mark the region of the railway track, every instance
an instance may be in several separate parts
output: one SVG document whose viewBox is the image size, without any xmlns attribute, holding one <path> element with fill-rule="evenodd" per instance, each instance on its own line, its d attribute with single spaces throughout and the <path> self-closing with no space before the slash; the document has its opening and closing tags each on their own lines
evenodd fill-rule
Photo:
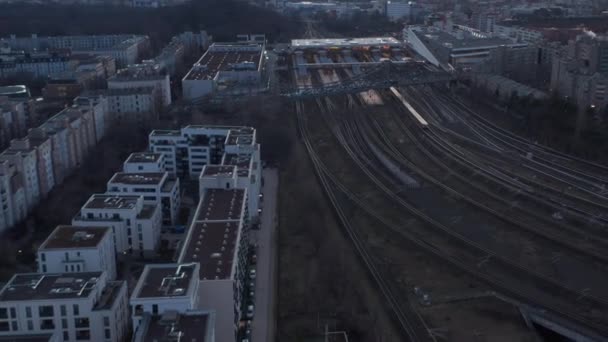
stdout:
<svg viewBox="0 0 608 342">
<path fill-rule="evenodd" d="M 470 149 L 463 149 L 451 142 L 450 135 L 442 126 L 430 125 L 429 134 L 434 134 L 433 140 L 438 141 L 444 146 L 448 157 L 458 157 L 475 169 L 505 186 L 508 192 L 513 187 L 519 188 L 522 194 L 532 199 L 537 203 L 536 208 L 540 205 L 546 210 L 550 210 L 563 216 L 563 221 L 573 226 L 581 227 L 590 226 L 588 230 L 593 230 L 598 239 L 606 239 L 608 235 L 606 228 L 608 221 L 603 215 L 608 211 L 608 207 L 599 202 L 595 202 L 590 199 L 578 197 L 555 188 L 539 181 L 536 174 L 526 175 L 526 170 L 518 166 L 520 162 L 507 154 L 487 146 L 482 146 L 483 151 L 478 153 L 471 152 Z M 593 236 L 593 232 L 583 231 L 581 232 Z M 432 111 L 429 105 L 422 107 Z M 558 226 L 565 226 L 559 222 L 554 222 Z"/>
<path fill-rule="evenodd" d="M 466 114 L 472 118 L 476 126 L 485 133 L 486 136 L 496 141 L 500 141 L 506 145 L 524 154 L 529 152 L 533 153 L 532 160 L 538 161 L 541 165 L 543 164 L 553 172 L 559 175 L 569 174 L 571 178 L 591 186 L 598 195 L 608 194 L 605 190 L 605 186 L 608 185 L 608 166 L 606 166 L 563 153 L 545 146 L 539 145 L 525 139 L 497 126 L 468 107 L 455 97 L 437 93 L 437 98 L 449 101 L 457 106 L 461 113 Z"/>
<path fill-rule="evenodd" d="M 427 229 L 419 230 L 413 234 L 398 224 L 391 224 L 389 218 L 374 216 L 394 231 L 414 242 L 419 246 L 448 262 L 485 281 L 507 294 L 531 304 L 550 309 L 554 312 L 592 327 L 601 332 L 606 326 L 597 320 L 604 320 L 596 314 L 606 309 L 606 304 L 601 299 L 585 297 L 581 297 L 579 292 L 565 288 L 559 283 L 538 275 L 531 271 L 513 263 L 478 245 L 473 244 L 452 233 L 448 228 L 402 200 L 387 186 L 383 184 L 375 175 L 383 171 L 371 167 L 376 164 L 367 159 L 359 159 L 356 152 L 364 152 L 364 148 L 359 148 L 355 152 L 349 147 L 343 145 L 349 155 L 366 174 L 373 181 L 382 189 L 386 196 L 399 203 L 406 210 L 441 234 L 436 234 Z M 347 136 L 351 136 L 350 144 L 365 144 L 365 139 L 352 130 Z M 373 204 L 374 209 L 369 208 L 372 204 L 367 201 L 363 209 L 379 212 L 389 204 Z M 346 142 L 346 136 L 336 136 L 342 143 Z M 587 309 L 581 310 L 579 305 L 587 306 Z M 589 301 L 586 305 L 578 301 Z M 352 126 L 350 130 L 356 129 Z"/>
<path fill-rule="evenodd" d="M 373 258 L 368 251 L 363 240 L 352 226 L 337 198 L 331 182 L 336 186 L 340 187 L 343 192 L 348 192 L 332 175 L 323 164 L 313 147 L 310 141 L 305 116 L 302 109 L 302 105 L 299 101 L 296 105 L 296 110 L 298 121 L 298 125 L 301 136 L 317 175 L 325 193 L 333 207 L 342 225 L 346 231 L 355 248 L 388 304 L 401 328 L 410 341 L 435 341 L 424 321 L 415 309 L 409 305 L 405 307 L 402 304 L 403 300 L 398 300 L 393 290 L 374 263 Z M 362 205 L 353 196 L 356 205 Z"/>
<path fill-rule="evenodd" d="M 365 175 L 383 194 L 382 198 L 362 198 L 353 193 L 343 179 L 337 177 L 322 163 L 323 156 L 309 153 L 317 162 L 314 168 L 324 175 L 326 183 L 331 183 L 334 189 L 341 192 L 364 212 L 373 217 L 385 227 L 414 243 L 427 252 L 490 284 L 507 295 L 523 302 L 548 310 L 562 317 L 575 321 L 584 326 L 603 333 L 608 333 L 608 319 L 603 313 L 607 312 L 608 302 L 586 290 L 579 290 L 565 286 L 556 280 L 537 273 L 533 270 L 513 262 L 455 233 L 443 224 L 435 220 L 403 199 L 395 188 L 390 188 L 397 183 L 390 171 L 378 166 L 380 162 L 377 155 L 379 149 L 386 155 L 401 158 L 387 144 L 388 138 L 369 133 L 375 131 L 366 125 L 360 118 L 355 122 L 331 118 L 331 100 L 325 99 L 326 103 L 318 99 L 317 105 L 323 112 L 322 116 L 332 133 L 349 157 Z M 386 215 L 386 209 L 396 204 L 423 223 L 422 227 L 429 227 L 433 229 L 411 229 L 403 225 L 403 213 L 393 213 Z M 310 150 L 314 151 L 313 142 L 308 141 Z"/>
<path fill-rule="evenodd" d="M 353 244 L 358 255 L 359 255 L 370 275 L 375 282 L 393 314 L 394 317 L 399 326 L 410 341 L 416 342 L 421 341 L 431 341 L 436 342 L 424 320 L 415 308 L 411 306 L 408 300 L 397 294 L 386 278 L 382 274 L 375 264 L 373 258 L 367 248 L 365 243 L 353 227 L 349 218 L 345 214 L 333 188 L 337 186 L 342 192 L 348 193 L 348 190 L 342 186 L 325 166 L 322 162 L 310 141 L 306 116 L 304 112 L 302 102 L 298 101 L 296 104 L 296 112 L 299 131 L 318 178 L 324 191 L 341 223 Z M 357 204 L 362 204 L 353 197 L 350 197 Z"/>
</svg>

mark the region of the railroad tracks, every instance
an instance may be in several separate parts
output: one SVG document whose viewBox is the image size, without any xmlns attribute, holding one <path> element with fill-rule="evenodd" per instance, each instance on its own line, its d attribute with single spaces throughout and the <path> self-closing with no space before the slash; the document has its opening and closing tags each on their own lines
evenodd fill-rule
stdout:
<svg viewBox="0 0 608 342">
<path fill-rule="evenodd" d="M 350 159 L 372 184 L 380 190 L 383 196 L 362 197 L 355 194 L 345 180 L 335 175 L 322 162 L 323 156 L 315 154 L 310 157 L 319 160 L 316 168 L 326 176 L 325 180 L 344 195 L 364 212 L 375 219 L 390 231 L 414 243 L 423 250 L 490 284 L 504 294 L 521 301 L 550 311 L 562 317 L 570 319 L 586 327 L 606 334 L 608 317 L 604 317 L 603 313 L 607 312 L 608 302 L 585 289 L 580 290 L 563 285 L 559 281 L 538 273 L 527 267 L 518 264 L 466 239 L 404 200 L 395 187 L 395 176 L 387 169 L 379 166 L 378 153 L 403 161 L 411 168 L 413 164 L 392 150 L 384 138 L 360 118 L 353 122 L 346 120 L 333 118 L 327 106 L 332 107 L 331 100 L 317 100 L 317 106 L 325 111 L 322 116 L 333 135 Z M 396 205 L 423 224 L 419 225 L 404 225 L 404 211 L 388 213 L 386 209 Z M 310 149 L 314 151 L 313 142 L 309 141 Z"/>
<path fill-rule="evenodd" d="M 374 167 L 373 156 L 369 155 L 364 158 L 356 157 L 361 153 L 365 153 L 366 140 L 354 125 L 344 129 L 347 133 L 338 138 L 349 155 L 365 173 L 391 200 L 399 203 L 401 207 L 415 216 L 432 229 L 418 229 L 410 232 L 405 226 L 391 222 L 399 222 L 399 219 L 374 216 L 388 228 L 418 245 L 426 251 L 490 284 L 504 293 L 525 302 L 544 308 L 599 330 L 605 329 L 603 319 L 598 313 L 606 309 L 606 303 L 601 299 L 581 296 L 578 291 L 566 288 L 557 282 L 537 274 L 533 271 L 509 261 L 479 245 L 474 244 L 453 233 L 451 230 L 401 199 L 390 187 L 374 175 L 387 172 Z M 390 205 L 386 202 L 374 203 L 368 200 L 363 208 L 377 212 Z M 347 141 L 354 146 L 360 145 L 355 150 L 344 145 Z M 397 215 L 402 217 L 403 213 Z"/>
</svg>

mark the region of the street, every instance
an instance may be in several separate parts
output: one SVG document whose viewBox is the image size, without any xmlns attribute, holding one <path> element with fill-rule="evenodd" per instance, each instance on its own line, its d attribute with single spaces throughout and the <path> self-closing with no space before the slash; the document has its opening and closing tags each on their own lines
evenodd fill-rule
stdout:
<svg viewBox="0 0 608 342">
<path fill-rule="evenodd" d="M 260 230 L 252 230 L 251 241 L 258 244 L 257 255 L 257 272 L 255 304 L 255 314 L 252 324 L 252 341 L 259 342 L 274 341 L 275 327 L 276 324 L 274 311 L 276 274 L 276 249 L 277 219 L 276 215 L 278 188 L 278 169 L 263 169 L 264 186 L 262 188 L 263 197 L 262 208 L 263 208 L 260 223 Z"/>
</svg>

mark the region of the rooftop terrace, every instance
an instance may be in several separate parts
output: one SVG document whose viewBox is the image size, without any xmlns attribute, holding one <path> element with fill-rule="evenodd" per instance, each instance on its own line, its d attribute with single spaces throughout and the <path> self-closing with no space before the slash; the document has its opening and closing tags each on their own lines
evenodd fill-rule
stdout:
<svg viewBox="0 0 608 342">
<path fill-rule="evenodd" d="M 60 225 L 54 230 L 40 247 L 39 250 L 42 250 L 76 248 L 92 248 L 98 245 L 106 235 L 110 233 L 110 229 L 106 227 L 82 227 L 67 225 Z"/>
</svg>

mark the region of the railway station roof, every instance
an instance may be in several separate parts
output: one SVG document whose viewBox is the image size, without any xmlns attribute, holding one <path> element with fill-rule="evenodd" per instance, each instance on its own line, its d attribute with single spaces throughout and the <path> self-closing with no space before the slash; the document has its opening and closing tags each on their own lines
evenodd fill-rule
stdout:
<svg viewBox="0 0 608 342">
<path fill-rule="evenodd" d="M 303 49 L 308 48 L 327 48 L 331 47 L 348 48 L 357 47 L 380 46 L 391 46 L 398 47 L 402 45 L 400 41 L 392 37 L 370 37 L 368 38 L 341 38 L 319 39 L 295 39 L 291 41 L 292 48 L 299 48 Z"/>
</svg>

